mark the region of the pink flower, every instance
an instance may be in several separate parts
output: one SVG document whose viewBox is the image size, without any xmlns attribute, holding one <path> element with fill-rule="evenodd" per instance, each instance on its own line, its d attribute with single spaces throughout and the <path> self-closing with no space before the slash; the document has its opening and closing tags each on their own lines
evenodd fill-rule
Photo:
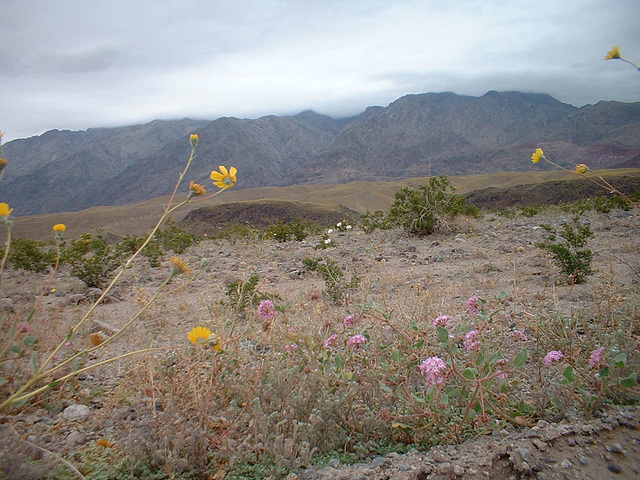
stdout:
<svg viewBox="0 0 640 480">
<path fill-rule="evenodd" d="M 524 342 L 528 340 L 528 338 L 524 332 L 520 330 L 514 330 L 511 335 L 512 340 L 518 342 L 516 341 L 520 341 Z"/>
<path fill-rule="evenodd" d="M 450 324 L 451 316 L 447 315 L 442 315 L 440 316 L 439 316 L 434 320 L 433 325 L 434 328 L 439 327 L 446 327 Z"/>
<path fill-rule="evenodd" d="M 360 315 L 356 313 L 357 314 L 352 314 L 347 316 L 343 321 L 344 326 L 347 327 L 351 327 L 356 326 L 360 323 L 361 319 Z"/>
<path fill-rule="evenodd" d="M 258 307 L 258 315 L 260 319 L 265 320 L 270 320 L 276 318 L 277 312 L 274 303 L 270 300 L 263 300 Z"/>
<path fill-rule="evenodd" d="M 548 352 L 545 357 L 544 360 L 544 364 L 548 365 L 554 362 L 559 361 L 565 357 L 561 351 L 551 350 L 553 351 Z"/>
<path fill-rule="evenodd" d="M 477 315 L 481 312 L 481 308 L 479 299 L 477 295 L 474 295 L 468 299 L 466 303 L 469 314 L 476 316 Z"/>
<path fill-rule="evenodd" d="M 348 341 L 348 346 L 352 348 L 357 348 L 361 345 L 366 343 L 367 342 L 367 338 L 363 335 L 358 334 L 358 335 L 351 336 Z"/>
<path fill-rule="evenodd" d="M 324 343 L 324 347 L 327 348 L 334 347 L 337 345 L 337 341 L 338 335 L 336 334 L 332 334 L 329 338 L 328 337 Z"/>
<path fill-rule="evenodd" d="M 419 365 L 420 373 L 425 379 L 426 387 L 435 386 L 439 386 L 443 384 L 446 378 L 446 374 L 447 366 L 445 361 L 439 357 L 435 356 L 434 357 L 430 357 L 425 360 Z"/>
<path fill-rule="evenodd" d="M 288 345 L 284 345 L 286 346 L 284 348 L 287 353 L 291 354 L 295 354 L 298 350 L 298 345 L 296 344 L 292 344 Z"/>
<path fill-rule="evenodd" d="M 23 333 L 27 333 L 31 331 L 31 330 L 30 326 L 26 323 L 25 322 L 21 322 L 16 325 L 16 327 L 17 331 Z"/>
<path fill-rule="evenodd" d="M 591 368 L 595 368 L 599 366 L 601 363 L 604 350 L 604 346 L 599 348 L 593 351 L 590 357 L 589 364 Z"/>
<path fill-rule="evenodd" d="M 479 350 L 480 344 L 477 340 L 479 334 L 479 330 L 472 330 L 466 334 L 464 342 L 464 346 L 467 351 L 475 351 Z"/>
</svg>

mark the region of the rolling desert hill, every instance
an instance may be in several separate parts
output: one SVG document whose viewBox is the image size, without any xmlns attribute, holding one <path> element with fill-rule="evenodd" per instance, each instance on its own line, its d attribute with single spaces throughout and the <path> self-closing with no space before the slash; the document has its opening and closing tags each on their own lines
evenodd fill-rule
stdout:
<svg viewBox="0 0 640 480">
<path fill-rule="evenodd" d="M 229 205 L 259 205 L 271 202 L 288 203 L 298 210 L 298 216 L 303 216 L 303 206 L 307 206 L 308 210 L 332 212 L 341 217 L 389 208 L 394 199 L 394 194 L 404 187 L 415 187 L 427 183 L 428 177 L 419 177 L 387 182 L 366 182 L 362 181 L 333 185 L 296 185 L 285 187 L 265 187 L 249 189 L 232 189 L 206 201 L 188 204 L 175 212 L 171 217 L 179 223 L 190 213 L 218 206 L 227 212 L 236 208 Z M 549 202 L 570 201 L 589 196 L 607 194 L 589 182 L 566 172 L 554 170 L 534 172 L 498 172 L 490 174 L 448 177 L 458 194 L 467 196 L 472 203 L 489 208 L 523 204 L 544 204 Z M 14 218 L 13 236 L 19 238 L 34 238 L 40 240 L 52 239 L 52 226 L 57 223 L 65 223 L 68 227 L 65 238 L 75 238 L 86 232 L 93 233 L 101 229 L 107 237 L 117 239 L 129 234 L 142 236 L 153 227 L 166 206 L 170 196 L 163 196 L 151 200 L 122 206 L 92 207 L 81 211 L 19 217 Z M 629 194 L 640 190 L 640 168 L 603 170 L 597 172 Z M 548 194 L 550 190 L 560 192 L 555 197 Z M 287 221 L 287 216 L 283 213 L 281 219 Z"/>
</svg>

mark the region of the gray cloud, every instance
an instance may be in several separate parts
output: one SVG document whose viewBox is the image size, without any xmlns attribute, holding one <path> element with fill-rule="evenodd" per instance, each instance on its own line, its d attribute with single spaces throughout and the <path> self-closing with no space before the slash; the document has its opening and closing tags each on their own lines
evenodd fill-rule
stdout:
<svg viewBox="0 0 640 480">
<path fill-rule="evenodd" d="M 560 100 L 579 106 L 601 100 L 640 101 L 640 73 L 620 61 L 603 61 L 607 50 L 619 43 L 623 54 L 640 62 L 640 4 L 635 0 L 576 0 L 572 2 L 516 0 L 462 0 L 450 3 L 433 0 L 305 0 L 202 1 L 198 0 L 136 1 L 4 0 L 0 7 L 0 81 L 0 127 L 6 134 L 6 139 L 35 135 L 53 128 L 78 129 L 136 123 L 158 118 L 216 118 L 220 116 L 256 117 L 267 114 L 293 114 L 308 108 L 335 116 L 355 115 L 370 105 L 385 105 L 404 94 L 432 91 L 453 91 L 460 94 L 481 95 L 490 90 L 517 90 L 550 94 Z"/>
</svg>

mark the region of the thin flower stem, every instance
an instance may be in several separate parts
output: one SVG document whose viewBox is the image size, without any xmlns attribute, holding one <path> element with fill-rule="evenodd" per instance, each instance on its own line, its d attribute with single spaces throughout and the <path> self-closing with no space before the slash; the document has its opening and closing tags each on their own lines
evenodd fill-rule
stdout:
<svg viewBox="0 0 640 480">
<path fill-rule="evenodd" d="M 2 280 L 2 276 L 4 269 L 5 264 L 8 257 L 9 251 L 10 249 L 11 239 L 12 223 L 7 223 L 7 239 L 5 245 L 5 250 L 4 255 L 0 264 L 0 288 L 1 286 Z"/>
<path fill-rule="evenodd" d="M 625 58 L 621 57 L 618 58 L 618 59 L 624 62 L 629 64 L 635 68 L 636 68 L 636 70 L 640 71 L 640 67 L 634 63 L 630 61 Z"/>
<path fill-rule="evenodd" d="M 94 368 L 108 364 L 121 359 L 140 354 L 166 350 L 170 349 L 187 348 L 184 346 L 178 346 L 172 345 L 172 346 L 148 348 L 130 352 L 106 359 L 97 363 L 82 368 L 68 374 L 54 381 L 57 384 L 65 381 L 68 379 Z M 0 410 L 11 404 L 12 404 L 24 401 L 50 388 L 52 382 L 51 383 L 25 394 L 21 395 L 13 395 L 0 404 Z"/>
</svg>

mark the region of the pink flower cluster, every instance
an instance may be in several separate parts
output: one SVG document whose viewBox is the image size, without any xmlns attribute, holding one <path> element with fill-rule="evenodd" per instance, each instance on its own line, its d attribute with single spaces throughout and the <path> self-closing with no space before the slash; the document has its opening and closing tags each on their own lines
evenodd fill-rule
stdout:
<svg viewBox="0 0 640 480">
<path fill-rule="evenodd" d="M 426 387 L 435 386 L 439 386 L 443 384 L 446 378 L 447 364 L 441 357 L 433 356 L 435 357 L 430 357 L 425 360 L 419 365 L 420 373 L 425 379 Z"/>
<path fill-rule="evenodd" d="M 481 311 L 480 301 L 478 296 L 474 295 L 468 299 L 466 303 L 469 314 L 474 316 L 478 315 Z"/>
<path fill-rule="evenodd" d="M 337 334 L 333 334 L 325 340 L 324 345 L 325 348 L 328 348 L 337 346 L 337 342 L 338 336 Z"/>
<path fill-rule="evenodd" d="M 544 360 L 544 364 L 548 365 L 554 362 L 562 360 L 564 358 L 564 354 L 560 351 L 553 350 L 549 352 L 545 356 Z"/>
<path fill-rule="evenodd" d="M 357 334 L 359 335 L 354 335 L 349 338 L 348 342 L 348 346 L 352 348 L 359 348 L 359 347 L 367 342 L 367 338 L 363 335 Z"/>
<path fill-rule="evenodd" d="M 284 346 L 285 351 L 290 354 L 294 354 L 297 353 L 298 349 L 298 345 L 296 344 L 290 344 Z"/>
<path fill-rule="evenodd" d="M 603 357 L 604 347 L 600 347 L 592 352 L 589 362 L 590 367 L 593 368 L 599 367 L 602 361 Z"/>
<path fill-rule="evenodd" d="M 434 328 L 439 327 L 448 327 L 450 323 L 451 317 L 450 315 L 443 315 L 439 316 L 434 320 L 433 325 Z"/>
<path fill-rule="evenodd" d="M 349 327 L 353 327 L 359 325 L 361 321 L 361 317 L 360 315 L 356 313 L 357 314 L 352 314 L 347 316 L 343 321 L 344 326 L 348 328 Z"/>
<path fill-rule="evenodd" d="M 276 308 L 272 300 L 262 300 L 258 307 L 258 315 L 260 319 L 265 320 L 271 320 L 275 318 L 277 314 Z"/>
<path fill-rule="evenodd" d="M 475 351 L 479 350 L 480 346 L 480 342 L 477 340 L 480 332 L 477 330 L 472 330 L 466 334 L 464 342 L 464 346 L 467 351 Z"/>
<path fill-rule="evenodd" d="M 527 335 L 522 331 L 520 330 L 514 330 L 511 335 L 512 340 L 518 342 L 516 341 L 526 342 L 528 339 Z"/>
</svg>

